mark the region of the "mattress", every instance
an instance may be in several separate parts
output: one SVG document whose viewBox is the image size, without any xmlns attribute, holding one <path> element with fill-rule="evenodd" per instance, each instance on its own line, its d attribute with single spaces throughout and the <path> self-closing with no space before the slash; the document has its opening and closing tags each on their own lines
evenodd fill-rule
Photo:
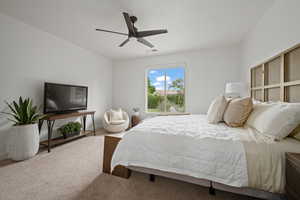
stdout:
<svg viewBox="0 0 300 200">
<path fill-rule="evenodd" d="M 134 166 L 152 169 L 179 174 L 201 179 L 210 180 L 219 183 L 235 187 L 249 187 L 271 192 L 280 193 L 284 193 L 285 175 L 284 152 L 300 152 L 300 143 L 292 139 L 287 139 L 281 142 L 276 142 L 248 127 L 238 128 L 231 128 L 224 124 L 220 123 L 215 125 L 207 123 L 206 115 L 190 115 L 186 116 L 160 116 L 149 119 L 132 129 L 125 135 L 117 147 L 112 159 L 112 170 L 116 165 Z"/>
</svg>

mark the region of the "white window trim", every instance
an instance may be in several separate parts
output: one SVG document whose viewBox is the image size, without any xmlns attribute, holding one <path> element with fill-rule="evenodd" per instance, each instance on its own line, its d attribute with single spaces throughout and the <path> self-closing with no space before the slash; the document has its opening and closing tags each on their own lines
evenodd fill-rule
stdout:
<svg viewBox="0 0 300 200">
<path fill-rule="evenodd" d="M 187 70 L 187 64 L 184 62 L 177 62 L 179 63 L 175 63 L 161 64 L 153 65 L 146 67 L 145 72 L 144 86 L 145 102 L 145 107 L 144 105 L 145 113 L 148 114 L 165 114 L 169 112 L 149 112 L 148 109 L 148 94 L 147 96 L 148 88 L 148 72 L 152 70 L 166 69 L 173 68 L 178 68 L 180 67 L 184 69 L 184 112 L 177 112 L 173 114 L 184 113 L 186 113 L 186 106 L 187 100 L 186 102 L 187 92 L 186 78 Z"/>
</svg>

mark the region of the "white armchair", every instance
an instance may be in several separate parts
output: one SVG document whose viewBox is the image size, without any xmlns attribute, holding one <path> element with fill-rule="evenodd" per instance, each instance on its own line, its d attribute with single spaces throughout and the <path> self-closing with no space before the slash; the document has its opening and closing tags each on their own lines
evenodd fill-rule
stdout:
<svg viewBox="0 0 300 200">
<path fill-rule="evenodd" d="M 120 110 L 122 113 L 122 119 L 117 120 L 113 120 L 111 116 L 112 110 L 108 111 L 107 110 L 104 114 L 103 121 L 103 126 L 105 130 L 112 133 L 116 133 L 124 131 L 129 127 L 129 118 L 128 114 L 124 111 L 120 109 Z"/>
</svg>

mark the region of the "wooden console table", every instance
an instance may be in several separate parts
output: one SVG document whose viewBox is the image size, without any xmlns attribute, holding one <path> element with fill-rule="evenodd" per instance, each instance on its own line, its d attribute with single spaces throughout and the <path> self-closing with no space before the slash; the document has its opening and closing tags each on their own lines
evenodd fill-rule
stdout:
<svg viewBox="0 0 300 200">
<path fill-rule="evenodd" d="M 96 134 L 95 127 L 94 117 L 95 111 L 85 111 L 83 112 L 76 112 L 64 114 L 52 114 L 48 115 L 41 119 L 40 118 L 38 126 L 39 128 L 39 132 L 40 132 L 44 121 L 48 122 L 47 123 L 48 135 L 48 140 L 42 144 L 46 144 L 48 148 L 48 152 L 52 151 L 51 150 L 52 134 L 54 125 L 56 120 L 71 118 L 76 117 L 82 117 L 83 129 L 83 133 L 77 136 L 71 138 L 73 139 L 85 136 L 87 135 L 86 132 L 86 119 L 88 115 L 90 115 L 92 119 L 93 126 L 93 130 L 91 131 L 95 134 L 94 135 Z M 67 140 L 62 140 L 58 143 L 57 141 L 56 144 L 56 145 L 64 142 Z"/>
</svg>

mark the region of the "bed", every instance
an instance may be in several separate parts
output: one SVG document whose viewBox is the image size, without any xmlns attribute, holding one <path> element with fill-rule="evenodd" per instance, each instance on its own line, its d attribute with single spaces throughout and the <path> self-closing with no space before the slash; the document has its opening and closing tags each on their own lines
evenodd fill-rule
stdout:
<svg viewBox="0 0 300 200">
<path fill-rule="evenodd" d="M 280 141 L 276 141 L 250 127 L 232 128 L 223 123 L 211 125 L 207 123 L 206 115 L 187 115 L 183 116 L 159 116 L 147 120 L 130 130 L 123 138 L 117 147 L 113 156 L 111 165 L 112 169 L 119 164 L 133 170 L 151 174 L 163 176 L 231 192 L 238 193 L 265 199 L 282 199 L 285 191 L 285 152 L 291 152 L 300 153 L 300 142 L 290 137 Z M 269 59 L 265 62 L 250 69 L 251 79 L 251 95 L 254 100 L 264 101 L 300 102 L 300 45 L 297 45 Z"/>
<path fill-rule="evenodd" d="M 238 128 L 231 128 L 222 123 L 216 125 L 208 124 L 206 119 L 206 115 L 188 115 L 184 116 L 160 116 L 149 119 L 132 129 L 125 135 L 117 147 L 112 160 L 112 169 L 118 165 L 122 165 L 136 171 L 159 175 L 207 186 L 213 181 L 215 188 L 231 191 L 268 199 L 281 198 L 280 194 L 284 193 L 285 175 L 285 152 L 295 152 L 300 153 L 300 142 L 292 138 L 288 138 L 280 142 L 275 142 L 269 138 L 248 127 Z"/>
</svg>

